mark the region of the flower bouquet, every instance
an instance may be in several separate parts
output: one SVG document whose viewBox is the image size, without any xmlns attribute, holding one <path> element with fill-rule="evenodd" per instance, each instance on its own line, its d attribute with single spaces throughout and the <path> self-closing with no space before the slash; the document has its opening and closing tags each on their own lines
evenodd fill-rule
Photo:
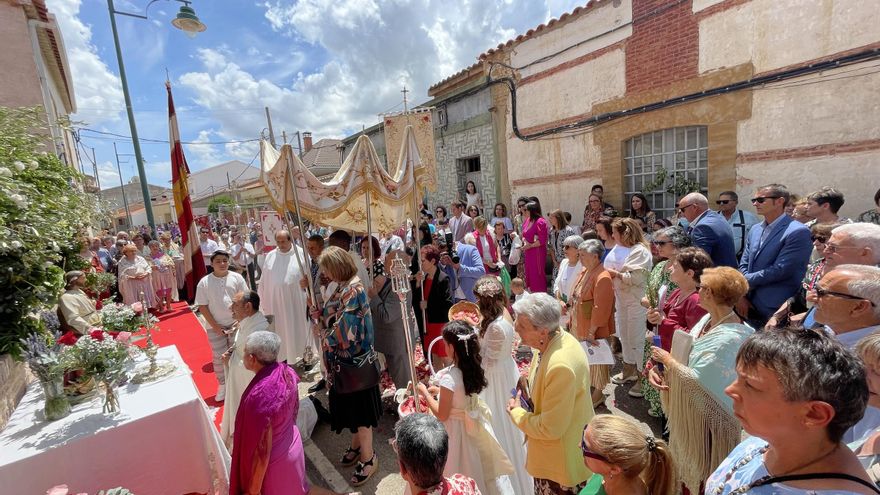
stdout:
<svg viewBox="0 0 880 495">
<path fill-rule="evenodd" d="M 137 333 L 147 323 L 154 325 L 159 322 L 154 315 L 141 315 L 143 308 L 138 302 L 131 306 L 118 303 L 112 303 L 107 299 L 99 312 L 104 330 L 110 334 L 121 332 Z"/>
<path fill-rule="evenodd" d="M 126 364 L 130 358 L 128 344 L 122 339 L 118 340 L 113 338 L 107 333 L 93 330 L 90 334 L 82 336 L 75 344 L 64 349 L 62 356 L 62 361 L 68 368 L 82 370 L 84 376 L 93 377 L 102 384 L 105 390 L 104 412 L 110 413 L 117 412 L 119 408 L 118 399 L 113 388 L 116 382 L 125 375 Z M 129 336 L 129 333 L 119 335 Z"/>
<path fill-rule="evenodd" d="M 64 392 L 63 378 L 65 369 L 62 358 L 62 346 L 58 341 L 60 334 L 57 330 L 50 335 L 34 333 L 22 340 L 23 348 L 23 355 L 30 369 L 39 380 L 44 392 L 45 400 L 44 413 L 47 420 L 52 421 L 63 418 L 70 413 L 70 405 Z"/>
<path fill-rule="evenodd" d="M 86 274 L 86 281 L 85 288 L 89 290 L 93 294 L 99 295 L 108 291 L 116 282 L 116 278 L 114 274 L 105 272 L 90 272 Z"/>
</svg>

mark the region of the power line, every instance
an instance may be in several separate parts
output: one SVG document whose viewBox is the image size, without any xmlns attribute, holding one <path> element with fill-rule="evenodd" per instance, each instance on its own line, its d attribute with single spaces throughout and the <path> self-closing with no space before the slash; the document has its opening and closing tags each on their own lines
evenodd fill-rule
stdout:
<svg viewBox="0 0 880 495">
<path fill-rule="evenodd" d="M 254 138 L 250 139 L 246 139 L 223 141 L 206 141 L 202 142 L 188 141 L 181 141 L 181 144 L 194 145 L 210 145 L 231 144 L 255 142 L 260 141 L 260 138 Z M 109 136 L 122 139 L 131 140 L 131 136 L 109 132 L 97 130 L 85 127 L 77 129 L 84 131 Z M 153 139 L 147 138 L 139 138 L 140 141 L 164 144 L 171 144 L 168 140 Z M 87 136 L 90 138 L 95 138 L 91 136 Z"/>
</svg>

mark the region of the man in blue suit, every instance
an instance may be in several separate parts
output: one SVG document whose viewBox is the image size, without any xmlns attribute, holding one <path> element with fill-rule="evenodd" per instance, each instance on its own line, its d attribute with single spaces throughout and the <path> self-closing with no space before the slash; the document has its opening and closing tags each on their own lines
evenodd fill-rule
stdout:
<svg viewBox="0 0 880 495">
<path fill-rule="evenodd" d="M 708 199 L 704 195 L 695 192 L 684 196 L 679 202 L 679 210 L 689 223 L 687 230 L 692 244 L 706 251 L 716 266 L 727 266 L 736 268 L 738 265 L 734 243 L 734 234 L 732 228 L 726 219 L 718 213 L 709 209 Z"/>
<path fill-rule="evenodd" d="M 464 236 L 463 242 L 457 242 L 455 248 L 458 259 L 457 264 L 448 254 L 444 253 L 441 257 L 441 263 L 454 268 L 457 276 L 458 286 L 461 290 L 456 292 L 453 297 L 457 303 L 463 298 L 472 302 L 476 302 L 476 297 L 473 292 L 476 281 L 485 274 L 485 269 L 479 252 L 473 243 L 476 243 L 471 232 Z"/>
<path fill-rule="evenodd" d="M 758 214 L 764 217 L 764 222 L 753 226 L 749 233 L 747 242 L 739 268 L 749 283 L 750 289 L 746 297 L 737 307 L 740 314 L 745 315 L 754 328 L 761 329 L 775 310 L 787 299 L 795 294 L 803 279 L 813 247 L 809 229 L 786 214 L 784 210 L 790 199 L 790 193 L 784 185 L 770 184 L 759 188 L 751 201 Z"/>
</svg>

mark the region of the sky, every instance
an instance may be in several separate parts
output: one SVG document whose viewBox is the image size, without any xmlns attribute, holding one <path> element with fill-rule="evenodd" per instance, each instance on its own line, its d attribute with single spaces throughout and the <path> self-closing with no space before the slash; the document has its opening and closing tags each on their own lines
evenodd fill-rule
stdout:
<svg viewBox="0 0 880 495">
<path fill-rule="evenodd" d="M 182 140 L 185 152 L 192 172 L 235 159 L 258 166 L 258 137 L 267 125 L 264 107 L 269 107 L 278 141 L 282 132 L 311 131 L 315 142 L 324 138 L 341 138 L 380 122 L 379 114 L 403 110 L 403 86 L 411 90 L 407 99 L 416 105 L 428 100 L 428 87 L 476 62 L 480 53 L 587 2 L 582 0 L 195 0 L 191 5 L 208 29 L 191 39 L 170 24 L 181 3 L 161 0 L 151 4 L 145 20 L 117 15 L 117 25 L 148 182 L 170 187 L 170 154 L 168 140 L 166 71 L 171 80 Z M 104 189 L 120 185 L 113 145 L 118 147 L 124 183 L 137 174 L 106 2 L 102 0 L 46 0 L 50 11 L 57 17 L 67 51 L 78 109 L 72 118 L 81 129 L 81 155 L 88 174 L 92 175 L 91 151 L 93 147 L 101 185 Z M 115 0 L 117 11 L 143 14 L 147 0 Z"/>
</svg>

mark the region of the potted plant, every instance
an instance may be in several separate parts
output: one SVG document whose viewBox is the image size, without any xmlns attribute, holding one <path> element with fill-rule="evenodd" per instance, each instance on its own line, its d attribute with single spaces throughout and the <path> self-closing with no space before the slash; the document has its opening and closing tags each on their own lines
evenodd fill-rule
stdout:
<svg viewBox="0 0 880 495">
<path fill-rule="evenodd" d="M 74 369 L 81 369 L 85 377 L 93 377 L 104 388 L 105 396 L 103 409 L 105 413 L 116 413 L 119 409 L 119 404 L 115 389 L 117 382 L 125 375 L 126 365 L 130 358 L 127 340 L 130 334 L 126 332 L 120 333 L 118 338 L 114 338 L 109 334 L 99 329 L 96 329 L 78 339 L 74 345 L 65 348 L 62 355 L 62 361 L 67 368 Z"/>
</svg>

